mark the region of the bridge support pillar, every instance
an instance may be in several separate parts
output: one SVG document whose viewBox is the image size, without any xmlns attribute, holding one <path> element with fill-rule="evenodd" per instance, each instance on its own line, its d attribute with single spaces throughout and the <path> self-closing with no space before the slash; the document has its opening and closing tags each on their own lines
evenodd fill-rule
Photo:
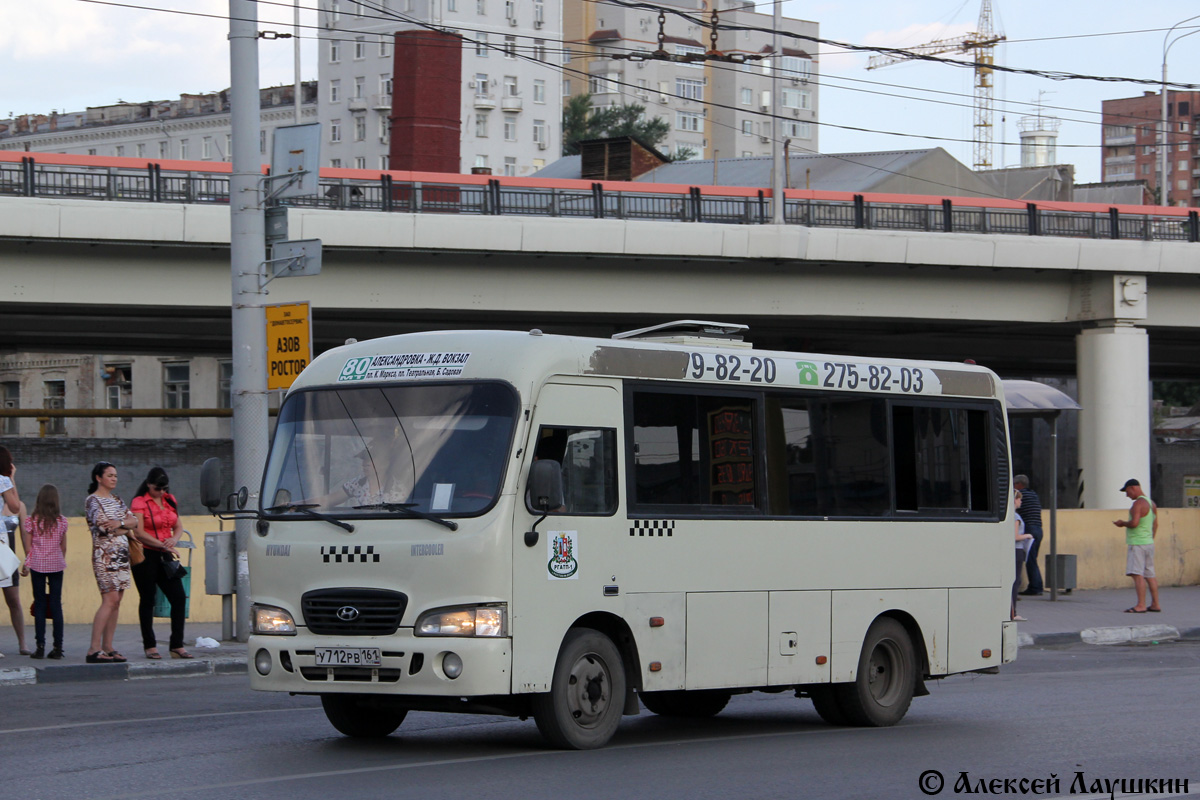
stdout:
<svg viewBox="0 0 1200 800">
<path fill-rule="evenodd" d="M 1127 508 L 1128 502 L 1118 488 L 1128 479 L 1135 476 L 1150 493 L 1150 446 L 1151 412 L 1149 377 L 1149 353 L 1147 332 L 1124 320 L 1106 320 L 1076 336 L 1078 385 L 1080 402 L 1078 452 L 1083 482 L 1081 500 L 1084 508 Z"/>
</svg>

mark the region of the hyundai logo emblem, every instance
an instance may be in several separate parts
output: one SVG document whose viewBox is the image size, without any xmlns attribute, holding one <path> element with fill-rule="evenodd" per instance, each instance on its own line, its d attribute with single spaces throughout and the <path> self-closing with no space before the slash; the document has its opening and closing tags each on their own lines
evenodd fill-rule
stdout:
<svg viewBox="0 0 1200 800">
<path fill-rule="evenodd" d="M 336 615 L 339 620 L 345 622 L 351 622 L 357 619 L 360 613 L 357 608 L 350 606 L 343 606 L 337 610 Z"/>
</svg>

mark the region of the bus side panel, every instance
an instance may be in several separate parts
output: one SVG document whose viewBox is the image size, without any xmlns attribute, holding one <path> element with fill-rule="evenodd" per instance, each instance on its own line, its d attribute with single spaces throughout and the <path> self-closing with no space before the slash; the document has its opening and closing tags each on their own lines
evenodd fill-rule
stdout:
<svg viewBox="0 0 1200 800">
<path fill-rule="evenodd" d="M 874 619 L 885 612 L 894 610 L 906 613 L 914 619 L 920 628 L 929 662 L 930 674 L 944 674 L 948 671 L 946 651 L 948 618 L 948 589 L 912 589 L 907 590 L 890 590 L 834 591 L 832 598 L 832 628 L 833 632 L 830 681 L 835 682 L 849 682 L 855 679 L 860 655 L 867 631 Z M 914 649 L 919 648 L 919 642 L 914 642 Z"/>
<path fill-rule="evenodd" d="M 827 658 L 830 652 L 831 625 L 831 591 L 777 591 L 770 593 L 769 603 L 768 684 L 774 686 L 807 683 L 824 683 L 829 681 L 830 667 Z M 824 664 L 817 664 L 817 657 L 827 657 Z"/>
<path fill-rule="evenodd" d="M 641 672 L 643 691 L 657 691 L 680 690 L 685 687 L 686 648 L 686 595 L 682 593 L 632 593 L 626 597 L 626 620 L 636 640 L 641 664 L 637 665 Z M 649 627 L 652 617 L 662 617 L 663 625 L 656 627 Z M 662 668 L 656 672 L 648 671 L 651 662 L 658 662 Z"/>
<path fill-rule="evenodd" d="M 1008 609 L 1004 589 L 951 589 L 949 595 L 949 611 L 948 672 L 954 673 L 996 666 L 1001 663 L 1002 649 L 1002 625 Z M 993 625 L 981 624 L 981 620 L 995 619 Z M 990 657 L 982 655 L 984 650 L 990 651 Z"/>
<path fill-rule="evenodd" d="M 723 687 L 757 687 L 767 684 L 767 652 L 768 592 L 706 592 L 687 594 L 687 689 L 703 689 Z"/>
</svg>

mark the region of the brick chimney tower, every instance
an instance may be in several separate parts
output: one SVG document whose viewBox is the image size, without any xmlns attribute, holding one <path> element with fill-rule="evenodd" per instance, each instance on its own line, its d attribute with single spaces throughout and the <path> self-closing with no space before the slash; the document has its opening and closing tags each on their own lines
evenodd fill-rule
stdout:
<svg viewBox="0 0 1200 800">
<path fill-rule="evenodd" d="M 459 35 L 426 30 L 398 31 L 395 36 L 389 163 L 390 169 L 451 173 L 460 173 L 460 142 L 462 75 L 461 69 L 462 39 Z"/>
</svg>

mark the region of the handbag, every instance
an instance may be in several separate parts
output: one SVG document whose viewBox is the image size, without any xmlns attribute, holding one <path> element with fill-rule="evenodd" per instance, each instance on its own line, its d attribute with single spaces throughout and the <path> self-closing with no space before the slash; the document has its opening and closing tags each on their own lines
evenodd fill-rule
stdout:
<svg viewBox="0 0 1200 800">
<path fill-rule="evenodd" d="M 2 541 L 0 541 L 0 580 L 6 580 L 20 569 L 21 565 L 21 561 L 17 555 Z"/>
<path fill-rule="evenodd" d="M 168 580 L 173 580 L 177 578 L 181 578 L 189 573 L 180 561 L 168 554 L 163 554 L 163 570 Z"/>
<path fill-rule="evenodd" d="M 144 545 L 138 540 L 137 540 L 131 532 L 127 537 L 128 541 L 129 555 L 130 564 L 133 566 L 139 565 L 145 561 Z"/>
</svg>

